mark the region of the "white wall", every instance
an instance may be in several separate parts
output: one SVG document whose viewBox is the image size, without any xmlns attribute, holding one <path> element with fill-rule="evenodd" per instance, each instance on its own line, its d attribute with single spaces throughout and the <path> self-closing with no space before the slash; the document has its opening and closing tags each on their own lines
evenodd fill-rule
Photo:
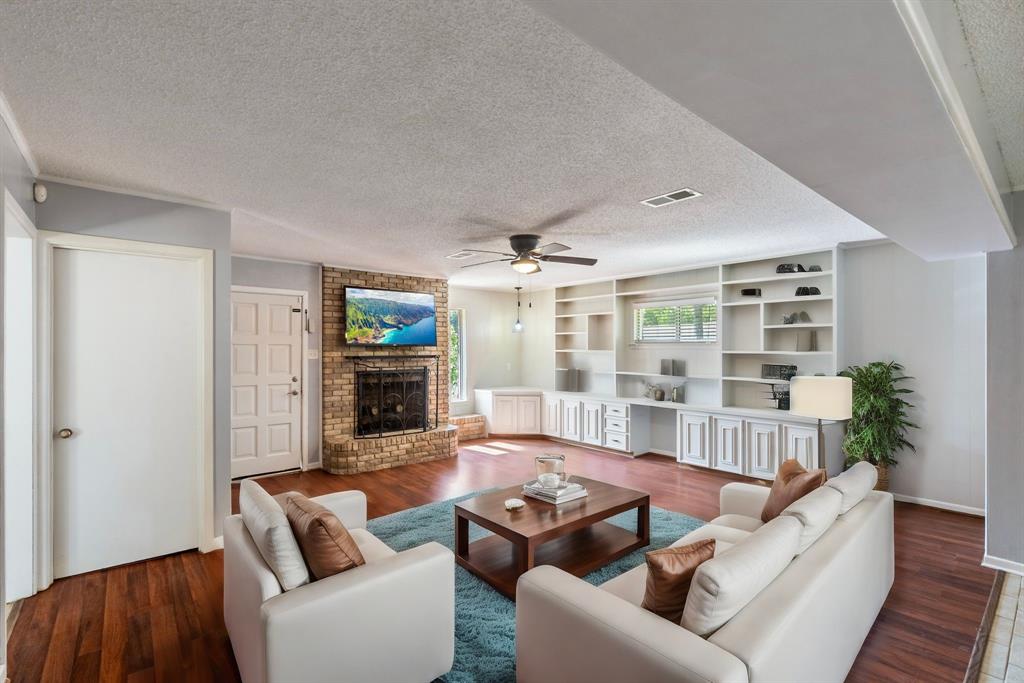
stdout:
<svg viewBox="0 0 1024 683">
<path fill-rule="evenodd" d="M 512 328 L 515 318 L 516 299 L 514 293 L 454 287 L 449 287 L 449 308 L 465 310 L 465 341 L 467 357 L 467 400 L 449 404 L 452 416 L 474 412 L 473 399 L 473 389 L 517 385 L 521 384 L 520 363 L 520 350 L 523 333 L 513 333 Z M 524 323 L 529 330 L 529 325 L 525 316 L 527 302 L 523 301 Z"/>
<path fill-rule="evenodd" d="M 533 309 L 524 309 L 521 355 L 522 385 L 554 390 L 555 307 L 554 300 L 555 293 L 553 289 L 533 293 Z"/>
<path fill-rule="evenodd" d="M 980 514 L 984 506 L 985 451 L 986 262 L 983 256 L 940 262 L 925 262 L 895 244 L 882 245 L 844 250 L 840 280 L 842 342 L 839 368 L 879 360 L 895 360 L 905 365 L 908 374 L 917 378 L 906 384 L 916 392 L 908 398 L 916 406 L 909 417 L 921 427 L 910 432 L 909 439 L 918 450 L 897 455 L 900 464 L 891 470 L 891 490 L 900 496 Z"/>
</svg>

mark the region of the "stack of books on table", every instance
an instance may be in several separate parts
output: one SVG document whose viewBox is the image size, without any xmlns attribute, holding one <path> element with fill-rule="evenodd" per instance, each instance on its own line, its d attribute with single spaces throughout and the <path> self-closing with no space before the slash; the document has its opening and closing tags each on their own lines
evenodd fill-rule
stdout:
<svg viewBox="0 0 1024 683">
<path fill-rule="evenodd" d="M 586 488 L 577 483 L 568 483 L 564 488 L 552 489 L 542 487 L 536 480 L 523 485 L 523 495 L 536 499 L 555 504 L 559 504 L 579 499 L 588 496 Z"/>
</svg>

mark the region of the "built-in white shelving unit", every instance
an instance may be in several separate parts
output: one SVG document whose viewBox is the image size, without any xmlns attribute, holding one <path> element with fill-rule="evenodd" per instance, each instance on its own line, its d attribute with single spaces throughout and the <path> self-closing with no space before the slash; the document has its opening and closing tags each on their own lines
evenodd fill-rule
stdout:
<svg viewBox="0 0 1024 683">
<path fill-rule="evenodd" d="M 817 251 L 722 263 L 561 287 L 555 289 L 555 385 L 557 390 L 595 393 L 620 398 L 642 398 L 648 384 L 660 385 L 669 397 L 673 386 L 683 385 L 686 404 L 751 409 L 773 408 L 771 385 L 785 386 L 788 382 L 761 378 L 761 364 L 795 364 L 799 375 L 837 372 L 837 256 L 835 248 Z M 714 343 L 634 343 L 632 337 L 633 303 L 709 297 L 718 302 L 718 340 Z M 813 272 L 779 273 L 775 269 L 786 262 L 821 269 Z M 682 361 L 682 375 L 664 374 L 662 360 Z M 783 316 L 802 312 L 807 316 L 793 324 L 784 324 Z M 799 296 L 795 292 L 802 287 L 817 287 L 818 294 Z M 760 296 L 743 295 L 742 289 L 759 288 Z"/>
</svg>

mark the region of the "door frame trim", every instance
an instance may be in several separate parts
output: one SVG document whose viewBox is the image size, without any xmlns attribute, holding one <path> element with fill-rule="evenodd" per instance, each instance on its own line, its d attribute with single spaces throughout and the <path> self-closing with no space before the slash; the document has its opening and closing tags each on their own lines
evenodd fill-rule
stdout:
<svg viewBox="0 0 1024 683">
<path fill-rule="evenodd" d="M 32 476 L 34 490 L 31 495 L 33 511 L 37 505 L 38 495 L 38 479 L 36 468 L 39 456 L 39 440 L 38 436 L 39 418 L 38 401 L 41 390 L 39 375 L 40 360 L 38 352 L 39 342 L 40 294 L 37 282 L 34 282 L 31 305 L 33 322 L 32 337 L 33 356 L 32 381 L 33 385 L 32 398 Z M 39 232 L 32 221 L 7 188 L 3 187 L 3 195 L 0 210 L 5 213 L 10 211 L 19 227 L 32 242 L 32 277 L 38 277 Z M 32 528 L 32 595 L 38 591 L 39 525 L 38 516 L 33 513 Z M 0 239 L 6 239 L 8 228 L 5 221 L 0 218 Z M 0 523 L 6 524 L 6 511 L 0 508 Z M 0 331 L 2 331 L 3 316 L 5 312 L 0 304 Z M 6 485 L 6 477 L 0 479 L 0 492 Z M 6 258 L 6 249 L 0 249 L 0 258 Z M 6 296 L 3 286 L 0 286 L 0 296 Z M 1 592 L 6 601 L 6 585 Z M 4 388 L 0 381 L 0 392 Z M 3 622 L 6 624 L 6 613 Z M 0 380 L 4 373 L 0 372 Z M 2 538 L 6 538 L 6 530 Z"/>
<path fill-rule="evenodd" d="M 300 290 L 242 285 L 232 285 L 231 294 L 237 293 L 274 294 L 286 296 L 296 296 L 301 297 L 302 315 L 302 326 L 300 331 L 301 341 L 301 350 L 300 375 L 302 388 L 300 406 L 300 471 L 310 470 L 308 424 L 309 420 L 308 403 L 310 373 L 307 368 L 309 347 L 309 316 L 308 309 L 309 293 L 305 290 Z"/>
<path fill-rule="evenodd" d="M 197 536 L 199 551 L 208 552 L 219 547 L 214 531 L 214 296 L 213 283 L 214 267 L 213 250 L 38 229 L 38 344 L 39 373 L 38 436 L 39 454 L 37 471 L 38 491 L 36 514 L 39 520 L 38 529 L 37 587 L 40 591 L 53 583 L 53 331 L 53 253 L 57 248 L 180 259 L 199 262 L 200 268 L 200 287 L 201 303 L 199 341 L 200 389 L 196 398 L 200 408 L 198 430 L 200 437 L 197 478 L 199 510 Z"/>
</svg>

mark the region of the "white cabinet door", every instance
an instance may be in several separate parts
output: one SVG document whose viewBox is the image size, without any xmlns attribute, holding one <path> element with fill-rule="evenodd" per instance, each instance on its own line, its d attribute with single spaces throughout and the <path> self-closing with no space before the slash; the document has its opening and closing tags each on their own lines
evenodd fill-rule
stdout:
<svg viewBox="0 0 1024 683">
<path fill-rule="evenodd" d="M 543 429 L 543 433 L 549 436 L 558 437 L 562 437 L 562 402 L 560 398 L 544 396 Z"/>
<path fill-rule="evenodd" d="M 807 470 L 818 468 L 818 435 L 816 427 L 801 426 L 783 424 L 782 429 L 782 460 L 795 459 Z"/>
<path fill-rule="evenodd" d="M 505 395 L 495 395 L 493 401 L 493 421 L 490 431 L 497 434 L 514 434 L 517 430 L 517 397 Z"/>
<path fill-rule="evenodd" d="M 517 410 L 516 433 L 521 434 L 537 434 L 541 432 L 541 396 L 521 396 L 517 398 Z"/>
<path fill-rule="evenodd" d="M 713 467 L 719 470 L 742 474 L 743 466 L 743 438 L 742 421 L 738 419 L 715 417 L 714 421 L 715 427 L 713 452 L 714 456 Z"/>
<path fill-rule="evenodd" d="M 581 403 L 579 400 L 563 400 L 562 421 L 562 437 L 568 439 L 578 441 L 581 439 Z"/>
<path fill-rule="evenodd" d="M 709 466 L 708 431 L 709 417 L 704 415 L 695 415 L 684 413 L 679 413 L 677 434 L 678 442 L 677 459 L 682 462 L 700 466 Z"/>
<path fill-rule="evenodd" d="M 583 428 L 582 441 L 589 444 L 598 445 L 602 444 L 603 429 L 602 428 L 602 404 L 597 402 L 585 401 L 583 404 Z"/>
<path fill-rule="evenodd" d="M 774 423 L 747 421 L 746 426 L 746 437 L 747 475 L 768 479 L 774 479 L 779 465 L 778 452 L 778 425 Z"/>
</svg>

